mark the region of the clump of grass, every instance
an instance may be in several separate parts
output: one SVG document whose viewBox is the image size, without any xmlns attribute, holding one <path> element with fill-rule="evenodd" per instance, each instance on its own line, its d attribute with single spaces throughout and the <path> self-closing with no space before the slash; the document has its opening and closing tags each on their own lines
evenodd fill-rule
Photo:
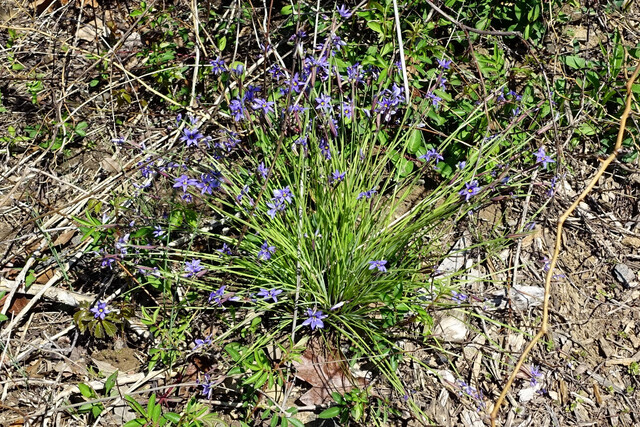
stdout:
<svg viewBox="0 0 640 427">
<path fill-rule="evenodd" d="M 225 100 L 219 113 L 225 127 L 218 128 L 198 118 L 179 115 L 173 125 L 177 136 L 184 145 L 180 153 L 149 153 L 149 160 L 140 165 L 142 180 L 132 201 L 144 225 L 128 224 L 125 233 L 105 239 L 102 248 L 106 269 L 120 261 L 136 272 L 136 288 L 127 293 L 131 298 L 141 287 L 154 297 L 162 295 L 165 305 L 146 303 L 143 315 L 160 345 L 153 352 L 150 364 L 174 364 L 185 342 L 195 340 L 198 352 L 216 346 L 227 349 L 229 374 L 243 375 L 244 400 L 255 403 L 256 395 L 265 384 L 286 388 L 291 366 L 268 350 L 274 343 L 300 351 L 300 340 L 319 340 L 350 358 L 365 357 L 401 396 L 408 395 L 396 370 L 404 355 L 396 337 L 412 332 L 418 323 L 424 336 L 429 334 L 434 307 L 451 305 L 458 295 L 450 282 L 431 273 L 443 257 L 441 237 L 491 198 L 518 197 L 529 175 L 513 173 L 513 167 L 535 161 L 520 154 L 529 141 L 516 131 L 524 122 L 512 113 L 503 131 L 490 137 L 485 117 L 503 106 L 475 105 L 473 97 L 456 102 L 455 109 L 447 89 L 462 92 L 461 87 L 448 88 L 445 77 L 457 81 L 448 61 L 441 59 L 422 98 L 404 92 L 397 67 L 362 66 L 351 52 L 340 53 L 344 45 L 333 25 L 317 31 L 326 39 L 315 52 L 293 59 L 288 70 L 275 63 L 269 64 L 261 86 L 249 83 L 243 63 L 226 64 L 220 56 L 210 62 L 209 73 L 218 78 L 214 87 Z M 425 132 L 425 119 L 448 125 L 448 133 L 435 137 Z M 409 202 L 415 187 L 429 187 L 422 199 Z M 219 334 L 204 337 L 204 323 L 217 326 Z M 546 166 L 552 160 L 540 150 L 535 156 Z M 513 133 L 518 135 L 515 142 L 504 143 Z M 471 138 L 472 147 L 461 143 Z"/>
</svg>

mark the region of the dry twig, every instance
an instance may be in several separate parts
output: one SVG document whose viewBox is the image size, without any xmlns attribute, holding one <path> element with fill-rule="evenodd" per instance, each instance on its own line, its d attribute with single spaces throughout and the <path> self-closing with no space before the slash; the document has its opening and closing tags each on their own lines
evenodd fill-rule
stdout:
<svg viewBox="0 0 640 427">
<path fill-rule="evenodd" d="M 522 353 L 490 414 L 491 426 L 495 427 L 496 420 L 500 407 L 509 391 L 514 380 L 524 363 L 525 359 L 542 336 L 546 334 L 548 330 L 550 291 L 553 274 L 558 258 L 560 249 L 564 222 L 591 191 L 609 165 L 614 161 L 620 151 L 628 117 L 631 111 L 632 93 L 632 87 L 640 72 L 640 64 L 638 64 L 633 74 L 626 84 L 626 99 L 624 111 L 620 118 L 619 130 L 615 146 L 611 154 L 602 163 L 600 167 L 592 179 L 587 186 L 574 202 L 560 217 L 558 221 L 554 252 L 545 279 L 545 291 L 543 307 L 542 321 L 538 332 L 531 340 Z"/>
</svg>

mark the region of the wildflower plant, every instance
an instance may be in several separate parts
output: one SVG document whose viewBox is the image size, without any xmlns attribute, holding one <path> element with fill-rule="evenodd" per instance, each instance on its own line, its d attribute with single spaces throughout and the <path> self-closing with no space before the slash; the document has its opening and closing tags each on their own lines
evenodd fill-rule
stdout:
<svg viewBox="0 0 640 427">
<path fill-rule="evenodd" d="M 154 190 L 172 196 L 161 205 L 169 211 L 163 226 L 133 227 L 115 243 L 111 253 L 135 272 L 137 283 L 173 297 L 171 306 L 143 311 L 143 322 L 150 326 L 162 348 L 179 348 L 182 342 L 194 342 L 199 352 L 207 346 L 223 346 L 231 358 L 229 372 L 246 376 L 242 384 L 255 390 L 269 382 L 284 387 L 284 376 L 274 374 L 274 365 L 283 370 L 286 364 L 267 360 L 265 349 L 274 342 L 294 347 L 302 340 L 322 340 L 332 348 L 348 342 L 352 356 L 367 357 L 401 395 L 407 394 L 395 371 L 403 356 L 395 335 L 418 324 L 422 334 L 428 335 L 432 323 L 431 310 L 438 304 L 459 307 L 468 297 L 451 289 L 450 283 L 425 274 L 424 265 L 444 258 L 440 237 L 491 198 L 517 192 L 528 176 L 511 173 L 511 164 L 519 161 L 527 139 L 519 138 L 507 145 L 503 142 L 518 130 L 519 122 L 513 118 L 500 134 L 490 135 L 486 115 L 499 113 L 500 105 L 481 105 L 473 98 L 460 101 L 455 111 L 448 105 L 453 98 L 445 91 L 460 83 L 454 62 L 439 55 L 433 62 L 431 87 L 413 87 L 420 96 L 405 92 L 397 65 L 371 61 L 370 53 L 357 57 L 331 25 L 317 28 L 325 42 L 295 59 L 288 70 L 274 62 L 265 64 L 260 87 L 247 84 L 249 64 L 227 64 L 220 55 L 211 60 L 210 73 L 217 78 L 223 132 L 210 130 L 206 118 L 174 131 L 183 148 L 179 154 L 163 153 L 166 158 L 153 167 L 158 176 Z M 200 330 L 191 338 L 187 330 L 202 323 L 199 318 L 224 325 L 219 334 L 210 336 Z M 136 200 L 139 211 L 145 211 L 150 188 L 139 186 Z M 156 351 L 154 363 L 173 364 L 178 354 Z M 430 188 L 421 200 L 411 201 L 410 196 L 415 187 L 424 187 L 427 180 Z M 342 6 L 334 11 L 334 19 L 351 20 L 352 12 Z M 553 162 L 542 149 L 533 155 L 544 167 Z M 210 399 L 215 390 L 205 380 L 202 393 Z M 424 132 L 425 124 L 447 131 Z M 295 34 L 292 44 L 306 37 Z M 213 218 L 215 227 L 202 225 Z M 431 295 L 422 299 L 426 287 Z"/>
</svg>

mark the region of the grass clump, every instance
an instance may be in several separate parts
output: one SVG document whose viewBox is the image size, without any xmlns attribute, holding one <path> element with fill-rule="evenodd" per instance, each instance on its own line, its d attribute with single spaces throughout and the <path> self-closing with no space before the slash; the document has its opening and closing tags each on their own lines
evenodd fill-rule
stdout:
<svg viewBox="0 0 640 427">
<path fill-rule="evenodd" d="M 296 368 L 305 349 L 317 348 L 331 364 L 340 361 L 347 376 L 358 360 L 370 372 L 361 392 L 369 396 L 371 381 L 385 381 L 398 399 L 406 395 L 413 412 L 420 414 L 399 374 L 405 355 L 399 338 L 430 339 L 434 310 L 456 306 L 467 297 L 458 293 L 456 283 L 437 270 L 452 243 L 446 236 L 487 202 L 521 197 L 529 173 L 515 173 L 513 168 L 551 162 L 548 156 L 521 155 L 530 140 L 519 131 L 536 123 L 523 114 L 545 102 L 522 97 L 511 92 L 494 104 L 480 103 L 479 93 L 467 90 L 447 59 L 439 55 L 424 81 L 416 80 L 407 94 L 398 67 L 380 54 L 373 65 L 371 51 L 343 42 L 338 24 L 316 27 L 317 49 L 298 52 L 286 63 L 262 56 L 264 74 L 252 80 L 243 62 L 226 62 L 220 54 L 201 73 L 212 81 L 200 102 L 220 100 L 218 117 L 179 114 L 170 126 L 180 149 L 170 153 L 143 149 L 149 158 L 139 164 L 140 177 L 124 214 L 85 219 L 86 231 L 97 238 L 104 268 L 122 267 L 131 275 L 133 285 L 123 297 L 142 306 L 143 320 L 155 337 L 156 345 L 150 351 L 149 367 L 176 366 L 185 356 L 219 351 L 222 378 L 233 380 L 233 394 L 248 406 L 248 421 L 259 404 L 272 419 L 293 420 L 289 401 Z M 210 399 L 215 395 L 217 383 L 206 370 L 201 392 Z M 79 317 L 93 331 L 103 319 L 92 319 L 87 306 Z M 502 131 L 489 133 L 489 114 L 502 119 Z M 477 243 L 491 246 L 505 241 L 502 235 Z M 337 24 L 348 17 L 335 13 L 330 22 Z M 141 149 L 137 144 L 120 140 L 121 146 Z M 298 30 L 292 39 L 308 37 Z M 363 404 L 356 419 L 363 419 Z M 362 398 L 359 388 L 352 396 Z"/>
</svg>

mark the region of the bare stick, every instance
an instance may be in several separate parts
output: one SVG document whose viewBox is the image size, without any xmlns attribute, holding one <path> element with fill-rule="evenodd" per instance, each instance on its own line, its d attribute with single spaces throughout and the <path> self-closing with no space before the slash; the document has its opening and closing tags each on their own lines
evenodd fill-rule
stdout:
<svg viewBox="0 0 640 427">
<path fill-rule="evenodd" d="M 409 86 L 406 68 L 402 36 L 399 13 L 398 14 L 397 0 L 393 0 L 395 22 L 398 41 L 399 52 L 401 64 L 404 85 L 405 91 L 406 101 L 408 105 L 411 97 L 409 90 Z"/>
<path fill-rule="evenodd" d="M 494 427 L 499 410 L 517 374 L 523 365 L 526 358 L 536 344 L 548 330 L 549 306 L 551 282 L 553 276 L 553 272 L 558 259 L 564 222 L 591 191 L 609 165 L 614 161 L 621 147 L 627 120 L 631 111 L 632 91 L 633 84 L 637 78 L 640 71 L 640 64 L 638 64 L 633 74 L 626 84 L 626 99 L 625 108 L 620 120 L 619 130 L 615 147 L 610 155 L 602 163 L 600 167 L 592 179 L 587 186 L 574 202 L 560 217 L 558 221 L 554 252 L 545 279 L 545 292 L 544 297 L 542 321 L 538 332 L 529 343 L 522 353 L 490 414 L 491 426 Z"/>
</svg>

